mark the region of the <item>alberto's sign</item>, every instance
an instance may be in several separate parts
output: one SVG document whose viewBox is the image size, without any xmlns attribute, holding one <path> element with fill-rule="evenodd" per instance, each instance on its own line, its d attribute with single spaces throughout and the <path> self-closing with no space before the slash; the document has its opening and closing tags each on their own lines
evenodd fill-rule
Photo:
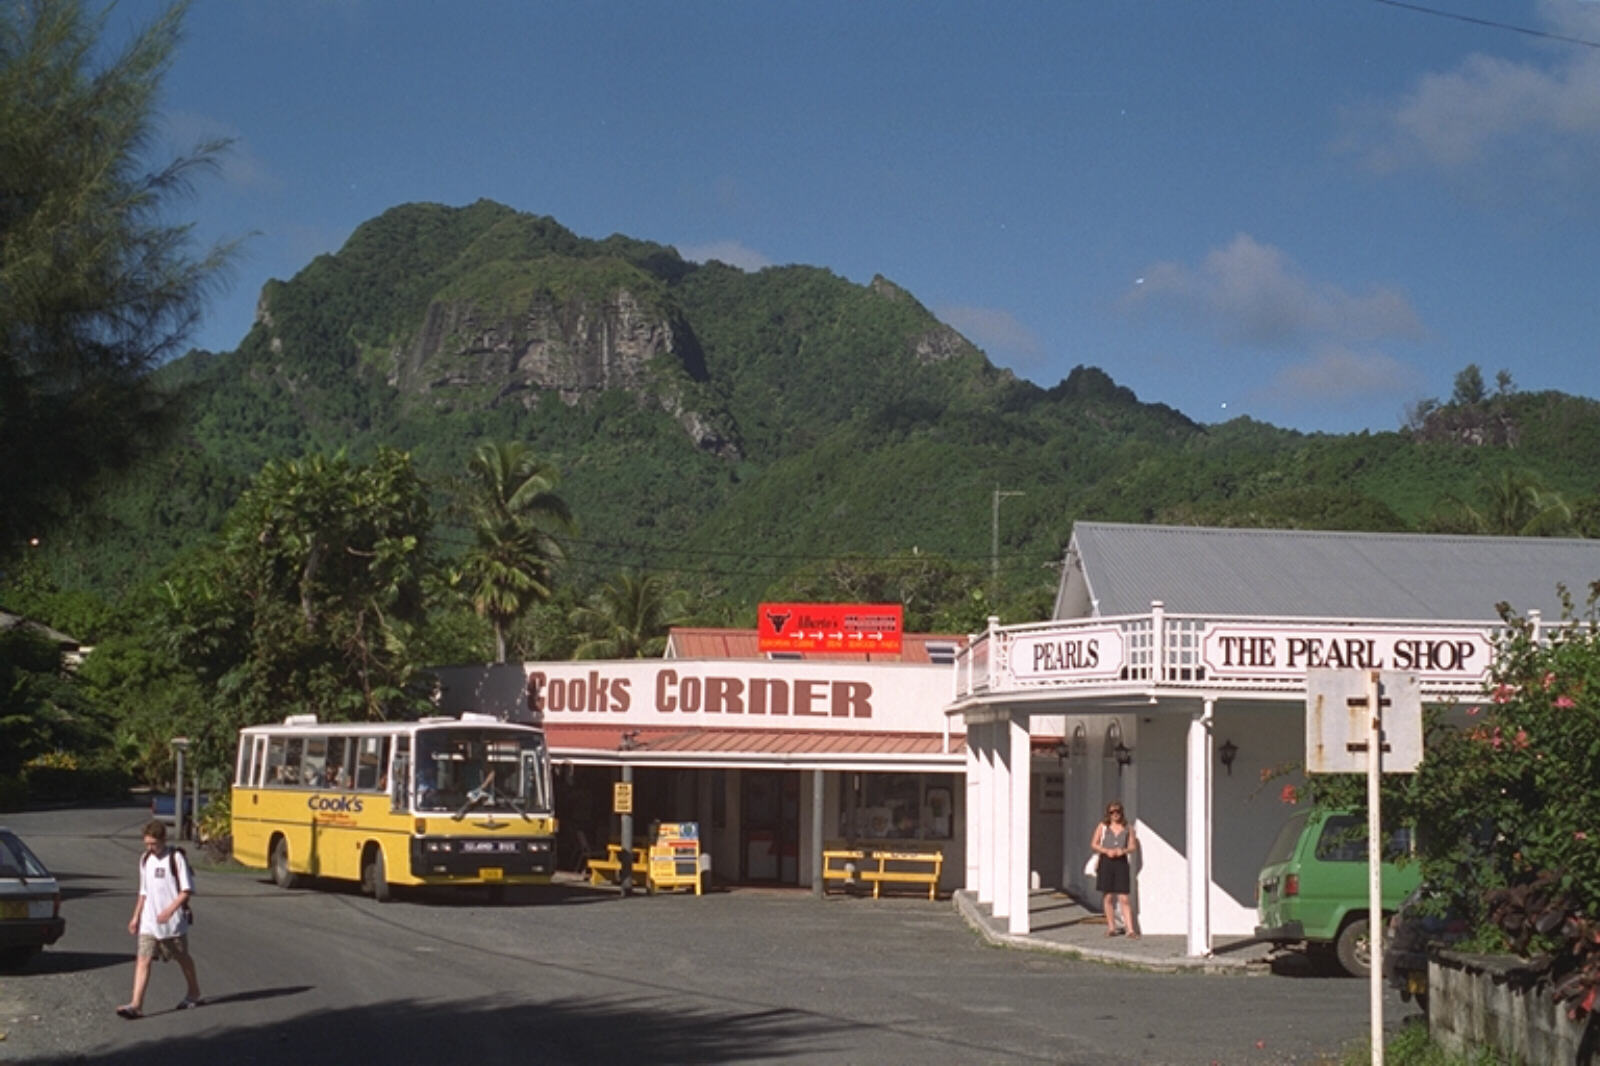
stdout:
<svg viewBox="0 0 1600 1066">
<path fill-rule="evenodd" d="M 841 652 L 897 654 L 902 650 L 903 608 L 898 604 L 853 605 L 843 604 L 761 603 L 758 614 L 758 647 L 760 651 Z"/>
<path fill-rule="evenodd" d="M 1209 676 L 1216 678 L 1266 679 L 1301 679 L 1308 669 L 1358 669 L 1407 671 L 1427 680 L 1471 682 L 1487 676 L 1494 648 L 1486 631 L 1463 629 L 1364 629 L 1357 627 L 1309 627 L 1218 624 L 1205 627 L 1201 655 Z"/>
</svg>

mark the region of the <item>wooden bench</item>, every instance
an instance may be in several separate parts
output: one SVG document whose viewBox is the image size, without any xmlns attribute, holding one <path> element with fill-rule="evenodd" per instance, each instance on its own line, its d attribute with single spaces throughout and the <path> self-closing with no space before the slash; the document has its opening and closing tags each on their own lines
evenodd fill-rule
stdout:
<svg viewBox="0 0 1600 1066">
<path fill-rule="evenodd" d="M 859 880 L 868 853 L 863 849 L 831 848 L 823 851 L 823 886 L 826 893 L 831 881 L 841 882 L 841 888 L 847 889 L 853 883 Z"/>
<path fill-rule="evenodd" d="M 943 853 L 935 851 L 903 851 L 875 850 L 871 857 L 877 861 L 877 869 L 863 868 L 859 875 L 861 879 L 873 883 L 873 898 L 879 898 L 882 885 L 887 882 L 898 883 L 927 884 L 928 898 L 934 901 L 942 869 Z"/>
<path fill-rule="evenodd" d="M 590 858 L 587 863 L 590 881 L 594 885 L 611 884 L 620 884 L 622 877 L 621 848 L 620 844 L 608 844 L 608 852 L 606 859 Z M 632 870 L 635 885 L 649 888 L 649 871 L 646 848 L 634 847 Z"/>
</svg>

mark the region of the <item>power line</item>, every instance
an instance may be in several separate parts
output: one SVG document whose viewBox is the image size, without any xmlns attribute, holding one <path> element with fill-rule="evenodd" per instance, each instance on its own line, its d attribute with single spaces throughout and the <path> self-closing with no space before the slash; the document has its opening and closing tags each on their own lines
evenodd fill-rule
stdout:
<svg viewBox="0 0 1600 1066">
<path fill-rule="evenodd" d="M 596 549 L 592 552 L 568 554 L 557 565 L 572 570 L 597 571 L 627 568 L 643 573 L 706 577 L 711 578 L 777 580 L 794 576 L 794 567 L 783 565 L 798 561 L 891 563 L 930 557 L 925 555 L 898 554 L 894 555 L 813 555 L 773 553 L 744 553 L 726 550 L 650 547 L 625 543 L 568 538 L 562 543 Z M 1031 574 L 1055 561 L 1034 555 L 1015 554 L 1002 556 L 1008 562 L 999 569 L 1006 574 Z M 977 575 L 984 565 L 980 556 L 945 557 L 956 564 L 955 570 Z M 735 562 L 769 561 L 784 568 L 724 566 L 715 565 L 715 561 L 722 558 Z M 657 559 L 660 554 L 715 557 L 710 560 L 693 559 L 680 563 Z M 434 538 L 439 542 L 460 547 L 471 546 L 472 540 L 444 535 Z"/>
<path fill-rule="evenodd" d="M 931 550 L 926 552 L 901 550 L 890 554 L 863 552 L 822 553 L 745 551 L 741 550 L 679 547 L 670 545 L 556 535 L 554 539 L 565 545 L 578 545 L 607 551 L 630 552 L 652 556 L 666 555 L 697 556 L 743 560 L 770 560 L 782 562 L 838 562 L 862 560 L 872 562 L 893 562 L 937 558 L 953 562 L 979 563 L 992 559 L 990 553 L 953 553 Z M 434 538 L 443 543 L 466 547 L 475 543 L 468 534 L 453 535 L 441 531 Z M 1039 553 L 1000 553 L 999 559 L 1032 561 L 1040 558 Z"/>
<path fill-rule="evenodd" d="M 1399 0 L 1372 0 L 1376 3 L 1429 15 L 1512 32 L 1594 48 L 1600 48 L 1600 42 L 1467 15 L 1438 9 Z"/>
</svg>

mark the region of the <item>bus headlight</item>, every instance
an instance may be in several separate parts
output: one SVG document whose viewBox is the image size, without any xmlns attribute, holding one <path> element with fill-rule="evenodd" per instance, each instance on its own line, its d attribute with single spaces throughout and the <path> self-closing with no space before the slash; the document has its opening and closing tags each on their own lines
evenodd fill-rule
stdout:
<svg viewBox="0 0 1600 1066">
<path fill-rule="evenodd" d="M 454 851 L 454 845 L 452 841 L 444 840 L 424 840 L 423 845 L 424 851 L 428 853 L 449 853 Z"/>
</svg>

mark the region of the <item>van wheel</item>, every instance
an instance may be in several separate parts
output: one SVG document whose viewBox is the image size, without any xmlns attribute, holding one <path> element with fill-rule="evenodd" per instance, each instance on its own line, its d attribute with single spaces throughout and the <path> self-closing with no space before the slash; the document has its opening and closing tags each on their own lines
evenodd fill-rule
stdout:
<svg viewBox="0 0 1600 1066">
<path fill-rule="evenodd" d="M 272 879 L 280 888 L 289 889 L 300 887 L 302 880 L 300 876 L 292 871 L 289 864 L 289 857 L 286 839 L 280 836 L 275 839 L 272 846 L 270 861 L 270 870 Z"/>
<path fill-rule="evenodd" d="M 1338 962 L 1348 975 L 1355 977 L 1368 977 L 1371 969 L 1371 942 L 1367 917 L 1362 916 L 1349 919 L 1340 931 L 1335 948 Z"/>
<path fill-rule="evenodd" d="M 373 847 L 368 849 L 362 868 L 362 889 L 380 903 L 388 903 L 392 898 L 392 889 L 387 879 L 385 862 L 381 848 Z"/>
</svg>

